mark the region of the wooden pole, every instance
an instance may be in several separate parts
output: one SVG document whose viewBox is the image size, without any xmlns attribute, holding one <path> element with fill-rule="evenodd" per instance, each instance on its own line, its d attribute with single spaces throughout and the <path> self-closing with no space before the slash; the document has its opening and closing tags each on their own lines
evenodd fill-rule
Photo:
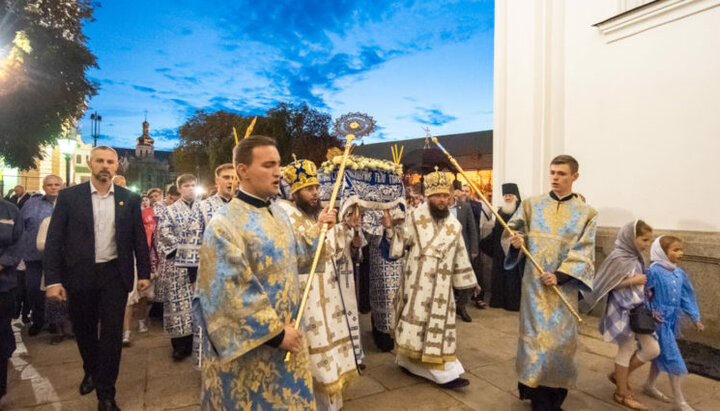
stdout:
<svg viewBox="0 0 720 411">
<path fill-rule="evenodd" d="M 472 180 L 468 177 L 452 155 L 439 143 L 437 137 L 432 137 L 432 141 L 443 151 L 453 165 L 458 171 L 461 174 L 492 212 L 496 218 L 511 235 L 511 236 L 516 234 L 507 224 L 489 202 Z M 564 304 L 576 318 L 580 324 L 583 320 L 582 319 L 575 309 L 560 291 L 556 285 L 552 285 L 551 288 L 559 297 Z M 531 262 L 539 274 L 544 274 L 544 270 L 534 258 L 523 244 L 521 250 Z"/>
<path fill-rule="evenodd" d="M 318 246 L 312 263 L 311 268 L 303 294 L 294 326 L 297 331 L 300 327 L 301 321 L 312 284 L 317 268 L 328 229 L 328 224 L 324 223 L 321 230 L 318 242 Z M 346 142 L 342 160 L 338 172 L 338 174 L 328 206 L 328 210 L 333 210 L 337 195 L 341 184 L 342 184 L 346 163 L 350 153 L 351 143 L 356 137 L 349 133 L 346 137 Z M 291 353 L 287 352 L 285 362 L 290 360 Z"/>
</svg>

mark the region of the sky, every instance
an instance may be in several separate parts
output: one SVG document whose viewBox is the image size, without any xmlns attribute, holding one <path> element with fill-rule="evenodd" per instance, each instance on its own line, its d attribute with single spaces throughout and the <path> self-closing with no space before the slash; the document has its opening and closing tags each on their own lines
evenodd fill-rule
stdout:
<svg viewBox="0 0 720 411">
<path fill-rule="evenodd" d="M 92 143 L 90 114 L 96 112 L 102 116 L 99 144 L 134 148 L 146 113 L 157 149 L 171 149 L 178 144 L 177 130 L 196 110 L 236 112 L 245 115 L 259 115 L 281 102 L 304 104 L 336 117 L 348 112 L 364 112 L 376 119 L 377 131 L 363 140 L 368 143 L 422 137 L 427 126 L 435 136 L 492 129 L 492 108 L 494 9 L 493 1 L 438 0 L 426 1 L 314 0 L 235 1 L 217 0 L 105 0 L 95 12 L 95 21 L 85 24 L 90 48 L 98 59 L 99 68 L 88 71 L 89 77 L 100 84 L 100 92 L 89 101 L 89 108 L 79 126 L 85 142 Z"/>
</svg>

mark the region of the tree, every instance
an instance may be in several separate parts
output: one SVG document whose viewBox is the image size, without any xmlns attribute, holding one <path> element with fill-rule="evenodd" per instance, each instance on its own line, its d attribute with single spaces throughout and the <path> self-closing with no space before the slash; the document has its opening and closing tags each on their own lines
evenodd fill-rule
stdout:
<svg viewBox="0 0 720 411">
<path fill-rule="evenodd" d="M 85 110 L 87 100 L 96 94 L 98 85 L 86 78 L 86 71 L 92 67 L 97 67 L 96 58 L 87 47 L 87 38 L 82 31 L 85 22 L 92 19 L 93 6 L 90 0 L 0 0 L 0 13 L 3 17 L 0 39 L 11 39 L 12 43 L 0 43 L 0 50 L 6 51 L 0 61 L 0 155 L 8 165 L 24 169 L 35 166 L 35 160 L 42 157 L 40 146 L 54 143 L 58 137 L 66 135 Z"/>
<path fill-rule="evenodd" d="M 342 144 L 338 138 L 330 134 L 331 116 L 310 108 L 306 105 L 296 105 L 281 103 L 277 106 L 269 110 L 267 115 L 271 123 L 276 126 L 272 135 L 277 140 L 283 164 L 290 163 L 293 154 L 300 158 L 313 160 L 318 166 L 326 159 L 327 150 L 332 147 L 338 147 Z"/>
<path fill-rule="evenodd" d="M 242 139 L 253 117 L 222 111 L 210 113 L 201 110 L 196 112 L 179 130 L 180 143 L 173 153 L 173 166 L 179 172 L 199 173 L 204 183 L 211 183 L 214 168 L 221 164 L 232 161 L 232 150 L 235 144 L 233 133 L 234 126 Z M 297 106 L 283 103 L 267 111 L 265 116 L 258 116 L 252 133 L 276 138 L 283 165 L 292 161 L 292 154 L 296 154 L 297 158 L 312 159 L 318 166 L 324 160 L 328 148 L 341 146 L 340 140 L 330 134 L 329 129 L 331 121 L 330 115 L 319 112 L 304 105 Z"/>
</svg>

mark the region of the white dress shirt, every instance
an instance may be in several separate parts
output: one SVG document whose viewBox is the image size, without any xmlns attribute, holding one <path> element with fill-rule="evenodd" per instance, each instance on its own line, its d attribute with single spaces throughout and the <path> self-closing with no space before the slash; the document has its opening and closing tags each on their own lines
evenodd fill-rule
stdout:
<svg viewBox="0 0 720 411">
<path fill-rule="evenodd" d="M 116 239 L 115 212 L 114 185 L 111 183 L 108 193 L 104 195 L 100 195 L 96 187 L 90 182 L 94 224 L 95 246 L 95 263 L 102 263 L 118 258 Z"/>
</svg>

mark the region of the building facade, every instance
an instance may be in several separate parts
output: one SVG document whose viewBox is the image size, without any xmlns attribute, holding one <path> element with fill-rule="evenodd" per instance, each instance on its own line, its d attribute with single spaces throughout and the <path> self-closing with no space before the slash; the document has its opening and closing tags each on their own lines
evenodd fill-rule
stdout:
<svg viewBox="0 0 720 411">
<path fill-rule="evenodd" d="M 53 174 L 59 176 L 65 181 L 67 177 L 67 161 L 65 156 L 57 144 L 52 146 L 47 146 L 40 148 L 43 154 L 41 160 L 37 160 L 34 169 L 22 170 L 5 166 L 0 158 L 0 192 L 4 195 L 17 185 L 23 185 L 28 192 L 39 192 L 42 188 L 42 180 L 48 175 Z M 87 163 L 92 145 L 83 143 L 81 135 L 73 130 L 74 139 L 77 143 L 74 151 L 70 156 L 70 186 L 90 180 L 90 172 Z"/>
<path fill-rule="evenodd" d="M 119 168 L 118 173 L 126 177 L 128 188 L 139 193 L 145 192 L 150 189 L 156 187 L 164 190 L 168 184 L 172 184 L 177 176 L 172 169 L 171 158 L 173 152 L 167 151 L 155 150 L 154 144 L 154 140 L 149 134 L 149 124 L 146 119 L 142 124 L 142 135 L 136 139 L 136 145 L 135 149 L 115 148 L 119 156 Z"/>
<path fill-rule="evenodd" d="M 639 217 L 651 224 L 659 234 L 671 233 L 686 240 L 686 258 L 682 265 L 693 279 L 709 330 L 719 330 L 720 301 L 713 297 L 720 291 L 717 281 L 720 276 L 720 214 L 713 212 L 720 195 L 712 179 L 720 174 L 717 103 L 720 99 L 720 52 L 720 0 L 603 0 L 583 2 L 571 0 L 499 1 L 495 5 L 494 136 L 493 164 L 496 196 L 502 182 L 517 182 L 524 197 L 549 191 L 548 164 L 554 156 L 563 153 L 574 155 L 580 163 L 580 177 L 575 186 L 599 212 L 597 263 L 612 249 L 617 228 Z M 720 331 L 701 335 L 686 329 L 686 337 L 720 346 Z"/>
</svg>

